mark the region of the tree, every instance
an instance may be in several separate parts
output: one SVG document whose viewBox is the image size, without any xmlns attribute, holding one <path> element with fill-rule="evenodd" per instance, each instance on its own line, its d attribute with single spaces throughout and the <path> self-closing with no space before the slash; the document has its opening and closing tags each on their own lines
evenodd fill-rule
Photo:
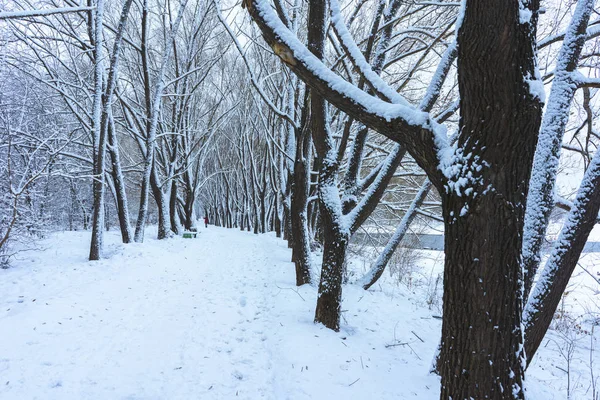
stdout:
<svg viewBox="0 0 600 400">
<path fill-rule="evenodd" d="M 526 195 L 541 117 L 541 99 L 530 90 L 530 82 L 535 80 L 535 39 L 538 5 L 517 2 L 484 5 L 466 1 L 457 36 L 461 120 L 457 145 L 451 148 L 443 131 L 430 116 L 413 108 L 384 82 L 375 76 L 360 54 L 356 54 L 357 65 L 379 98 L 368 94 L 342 79 L 319 61 L 317 55 L 310 53 L 284 25 L 266 0 L 245 1 L 246 7 L 276 54 L 302 79 L 331 103 L 353 117 L 404 146 L 424 170 L 441 195 L 445 227 L 444 315 L 441 354 L 442 398 L 523 398 L 524 358 L 521 325 L 523 301 L 521 296 L 522 274 L 520 258 Z M 339 18 L 336 0 L 332 0 L 333 18 Z M 519 20 L 520 13 L 530 17 Z M 498 64 L 507 66 L 499 71 Z"/>
<path fill-rule="evenodd" d="M 102 48 L 104 32 L 103 23 L 103 0 L 98 0 L 96 7 L 94 34 L 94 96 L 93 113 L 94 141 L 94 167 L 95 177 L 93 186 L 94 202 L 92 225 L 92 233 L 89 260 L 99 260 L 101 256 L 105 206 L 104 196 L 105 176 L 105 160 L 106 150 L 109 145 L 113 148 L 113 176 L 114 182 L 117 187 L 117 196 L 120 212 L 119 217 L 124 242 L 128 243 L 131 239 L 131 235 L 127 210 L 123 179 L 120 170 L 120 164 L 113 123 L 111 123 L 113 97 L 118 75 L 118 64 L 122 40 L 132 0 L 125 1 L 117 30 L 105 85 Z"/>
<path fill-rule="evenodd" d="M 577 71 L 580 56 L 586 40 L 586 31 L 594 2 L 587 0 L 579 0 L 573 17 L 566 31 L 554 72 L 554 80 L 540 132 L 540 139 L 535 156 L 533 173 L 531 178 L 532 187 L 529 193 L 523 249 L 523 262 L 525 273 L 525 297 L 529 294 L 540 261 L 541 245 L 545 235 L 550 213 L 553 208 L 555 185 L 562 140 L 567 124 L 573 98 L 578 87 L 597 84 L 593 80 L 589 80 Z M 600 155 L 596 152 L 587 170 L 560 236 L 526 306 L 523 319 L 525 327 L 525 348 L 529 363 L 538 348 L 550 324 L 571 276 L 576 266 L 588 236 L 597 221 L 598 212 L 600 208 L 600 193 L 598 189 L 598 159 Z"/>
</svg>

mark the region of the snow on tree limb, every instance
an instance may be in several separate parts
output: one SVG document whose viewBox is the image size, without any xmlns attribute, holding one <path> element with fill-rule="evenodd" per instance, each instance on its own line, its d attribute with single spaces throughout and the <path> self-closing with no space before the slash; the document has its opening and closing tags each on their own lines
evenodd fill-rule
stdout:
<svg viewBox="0 0 600 400">
<path fill-rule="evenodd" d="M 353 63 L 359 70 L 364 78 L 375 93 L 380 97 L 394 104 L 401 104 L 410 108 L 410 104 L 382 79 L 377 72 L 373 71 L 372 67 L 365 58 L 362 52 L 355 43 L 353 38 L 347 28 L 342 15 L 339 4 L 336 0 L 331 0 L 331 21 L 333 26 L 336 31 L 342 46 L 349 56 Z"/>
<path fill-rule="evenodd" d="M 596 151 L 591 163 L 586 172 L 570 211 L 561 231 L 558 239 L 555 243 L 550 257 L 547 262 L 524 310 L 523 319 L 526 328 L 525 345 L 529 363 L 538 348 L 559 304 L 573 271 L 577 265 L 580 256 L 589 235 L 596 223 L 600 205 L 600 152 Z"/>
<path fill-rule="evenodd" d="M 369 94 L 348 82 L 332 71 L 313 55 L 282 22 L 266 0 L 247 0 L 243 3 L 261 30 L 265 39 L 284 63 L 331 103 L 356 119 L 375 129 L 392 140 L 402 143 L 423 169 L 427 170 L 439 184 L 444 181 L 443 173 L 438 169 L 440 154 L 448 147 L 445 128 L 436 123 L 428 114 L 406 105 L 389 103 Z"/>
<path fill-rule="evenodd" d="M 562 32 L 562 33 L 548 37 L 537 42 L 538 50 L 560 41 L 565 38 L 566 32 Z M 600 22 L 596 21 L 596 24 L 587 28 L 586 35 L 586 41 L 594 38 L 600 36 Z"/>
<path fill-rule="evenodd" d="M 420 207 L 426 198 L 432 186 L 430 181 L 426 180 L 421 186 L 417 194 L 406 211 L 395 231 L 383 250 L 379 255 L 375 262 L 372 263 L 369 270 L 357 283 L 366 290 L 370 288 L 379 278 L 383 273 L 395 250 L 406 234 L 410 225 L 416 216 L 418 208 Z"/>
<path fill-rule="evenodd" d="M 0 12 L 0 20 L 5 19 L 17 19 L 33 17 L 54 15 L 59 14 L 74 13 L 91 11 L 95 10 L 95 7 L 66 7 L 62 8 L 47 9 L 37 10 L 30 10 L 16 11 Z"/>
<path fill-rule="evenodd" d="M 525 220 L 522 251 L 525 274 L 525 299 L 528 295 L 540 260 L 541 247 L 544 238 L 549 217 L 553 207 L 554 189 L 559 161 L 562 140 L 568 120 L 571 103 L 577 87 L 577 83 L 574 74 L 586 36 L 586 29 L 593 6 L 594 0 L 579 0 L 574 15 L 565 35 L 564 41 L 560 51 L 555 71 L 555 76 L 540 130 L 530 182 Z"/>
</svg>

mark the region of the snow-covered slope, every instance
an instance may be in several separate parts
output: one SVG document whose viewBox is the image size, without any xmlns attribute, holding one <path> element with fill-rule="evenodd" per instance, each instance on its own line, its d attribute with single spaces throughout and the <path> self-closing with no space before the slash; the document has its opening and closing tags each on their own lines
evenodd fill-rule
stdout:
<svg viewBox="0 0 600 400">
<path fill-rule="evenodd" d="M 55 399 L 333 399 L 438 399 L 439 378 L 428 373 L 439 340 L 440 322 L 408 289 L 366 291 L 349 285 L 345 289 L 342 332 L 336 333 L 312 323 L 317 289 L 309 286 L 295 288 L 293 266 L 289 261 L 290 252 L 284 242 L 271 235 L 260 235 L 212 227 L 202 229 L 198 239 L 147 240 L 144 244 L 119 245 L 116 233 L 108 233 L 106 259 L 98 262 L 86 262 L 90 234 L 73 232 L 57 234 L 42 243 L 43 250 L 23 254 L 10 270 L 0 270 L 0 400 Z M 566 395 L 534 377 L 545 379 L 557 372 L 549 363 L 534 366 L 528 383 L 533 399 L 563 399 Z M 548 359 L 549 350 L 542 353 Z"/>
</svg>

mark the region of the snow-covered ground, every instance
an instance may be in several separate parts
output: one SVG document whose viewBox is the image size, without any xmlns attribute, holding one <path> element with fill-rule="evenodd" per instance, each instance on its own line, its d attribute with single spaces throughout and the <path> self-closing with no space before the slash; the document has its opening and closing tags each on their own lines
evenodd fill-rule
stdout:
<svg viewBox="0 0 600 400">
<path fill-rule="evenodd" d="M 427 307 L 425 286 L 397 284 L 388 275 L 374 291 L 366 292 L 352 285 L 345 286 L 343 328 L 338 334 L 312 323 L 316 296 L 315 286 L 295 287 L 290 252 L 285 243 L 271 234 L 257 236 L 250 233 L 211 227 L 201 230 L 198 239 L 147 240 L 142 244 L 121 245 L 115 231 L 107 235 L 105 259 L 98 262 L 87 262 L 89 232 L 69 232 L 56 234 L 41 243 L 42 249 L 22 254 L 9 270 L 0 270 L 0 400 L 56 399 L 282 399 L 437 399 L 439 379 L 428 372 L 439 340 L 441 323 L 437 307 Z M 566 399 L 566 366 L 554 345 L 546 344 L 527 376 L 531 400 Z M 572 381 L 577 374 L 580 386 L 573 393 L 573 399 L 592 399 L 589 387 L 589 335 L 577 348 L 571 368 Z M 600 356 L 595 352 L 595 364 L 600 367 Z"/>
</svg>

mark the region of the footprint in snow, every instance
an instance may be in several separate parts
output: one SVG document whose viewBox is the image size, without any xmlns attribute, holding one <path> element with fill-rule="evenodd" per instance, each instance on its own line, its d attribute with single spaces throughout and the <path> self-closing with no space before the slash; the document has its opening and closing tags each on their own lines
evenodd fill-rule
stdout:
<svg viewBox="0 0 600 400">
<path fill-rule="evenodd" d="M 247 303 L 246 297 L 242 296 L 241 298 L 240 296 L 239 302 L 240 306 L 245 307 Z"/>
<path fill-rule="evenodd" d="M 233 377 L 240 381 L 243 380 L 244 376 L 241 372 L 236 370 L 232 373 Z"/>
</svg>

